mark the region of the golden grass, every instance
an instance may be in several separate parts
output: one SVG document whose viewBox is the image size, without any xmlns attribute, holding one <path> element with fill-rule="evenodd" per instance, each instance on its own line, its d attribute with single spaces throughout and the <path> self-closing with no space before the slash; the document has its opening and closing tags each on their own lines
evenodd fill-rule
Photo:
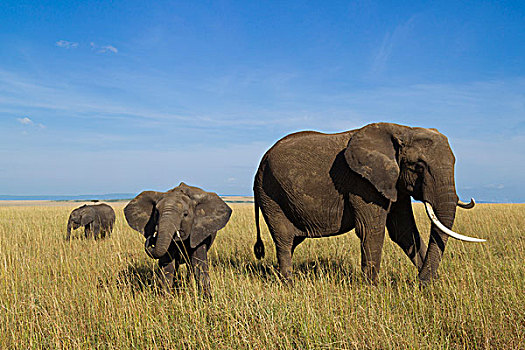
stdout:
<svg viewBox="0 0 525 350">
<path fill-rule="evenodd" d="M 98 241 L 75 238 L 70 243 L 64 240 L 67 219 L 72 205 L 41 207 L 0 207 L 0 348 L 135 349 L 151 348 L 222 349 L 271 349 L 292 348 L 313 349 L 468 348 L 513 349 L 525 347 L 525 238 L 524 231 L 525 205 L 478 205 L 472 211 L 458 210 L 455 230 L 489 239 L 486 244 L 469 244 L 450 240 L 440 270 L 441 280 L 422 290 L 418 287 L 416 270 L 399 248 L 386 238 L 379 285 L 371 287 L 363 283 L 359 266 L 359 242 L 353 233 L 331 238 L 307 240 L 297 248 L 294 258 L 295 280 L 293 287 L 282 285 L 277 275 L 274 247 L 265 225 L 261 224 L 268 257 L 258 262 L 252 252 L 255 236 L 252 205 L 236 204 L 229 225 L 219 233 L 210 253 L 213 302 L 206 302 L 195 295 L 193 283 L 170 296 L 157 290 L 154 262 L 143 251 L 143 238 L 127 226 L 122 213 L 122 204 L 114 204 L 118 216 L 114 232 L 109 239 Z M 426 238 L 429 225 L 421 205 L 415 205 L 417 221 Z"/>
</svg>

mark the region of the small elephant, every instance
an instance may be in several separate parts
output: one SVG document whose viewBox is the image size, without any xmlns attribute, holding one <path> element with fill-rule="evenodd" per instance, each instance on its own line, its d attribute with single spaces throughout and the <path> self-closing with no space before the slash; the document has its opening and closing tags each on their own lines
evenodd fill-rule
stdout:
<svg viewBox="0 0 525 350">
<path fill-rule="evenodd" d="M 253 250 L 257 258 L 264 257 L 264 246 L 261 239 L 259 224 L 259 206 L 275 243 L 280 271 L 285 280 L 289 280 L 292 272 L 292 256 L 295 248 L 307 238 L 323 237 L 342 234 L 354 229 L 361 242 L 361 267 L 365 278 L 374 284 L 379 273 L 384 236 L 386 227 L 391 238 L 406 254 L 418 270 L 420 281 L 424 284 L 437 276 L 437 271 L 449 236 L 466 241 L 480 242 L 484 240 L 459 235 L 451 230 L 458 206 L 468 209 L 474 207 L 474 201 L 468 204 L 458 201 L 454 178 L 454 168 L 455 158 L 446 137 L 435 129 L 415 128 L 389 123 L 376 123 L 357 129 L 334 134 L 305 131 L 289 135 L 280 140 L 263 156 L 254 180 L 255 208 L 255 220 L 257 228 L 257 241 Z M 428 248 L 422 240 L 417 228 L 412 210 L 411 197 L 424 203 L 432 223 Z"/>
<path fill-rule="evenodd" d="M 145 251 L 151 258 L 158 259 L 163 275 L 163 284 L 168 290 L 173 287 L 175 275 L 178 282 L 178 268 L 181 263 L 189 262 L 190 269 L 193 273 L 200 293 L 207 297 L 211 297 L 211 288 L 208 267 L 207 253 L 215 239 L 217 231 L 224 227 L 230 218 L 232 210 L 217 194 L 181 183 L 180 185 L 166 192 L 144 191 L 127 204 L 123 211 L 130 227 L 144 235 L 146 239 L 145 244 Z"/>
<path fill-rule="evenodd" d="M 70 240 L 71 234 L 71 228 L 76 229 L 82 226 L 84 227 L 85 237 L 88 238 L 92 236 L 96 239 L 100 236 L 102 238 L 110 235 L 113 229 L 115 218 L 115 213 L 112 207 L 106 204 L 98 204 L 96 205 L 84 205 L 73 210 L 70 215 L 67 226 L 67 234 L 66 239 Z"/>
</svg>

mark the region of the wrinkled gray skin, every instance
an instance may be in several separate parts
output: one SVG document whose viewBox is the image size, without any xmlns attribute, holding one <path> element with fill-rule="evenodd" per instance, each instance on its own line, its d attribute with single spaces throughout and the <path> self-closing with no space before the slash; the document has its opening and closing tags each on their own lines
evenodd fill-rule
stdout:
<svg viewBox="0 0 525 350">
<path fill-rule="evenodd" d="M 72 211 L 68 219 L 66 240 L 71 238 L 71 229 L 76 229 L 83 225 L 86 238 L 93 237 L 96 239 L 105 237 L 111 235 L 115 220 L 115 213 L 111 206 L 104 204 L 99 204 L 95 205 L 84 205 Z"/>
<path fill-rule="evenodd" d="M 254 185 L 257 238 L 254 251 L 257 258 L 264 257 L 264 246 L 260 237 L 259 220 L 259 206 L 268 226 L 275 244 L 281 274 L 286 280 L 290 279 L 292 270 L 292 256 L 295 248 L 307 237 L 322 237 L 342 234 L 354 229 L 361 242 L 361 267 L 365 277 L 370 282 L 375 283 L 378 275 L 386 226 L 392 240 L 400 246 L 419 271 L 419 279 L 424 282 L 437 277 L 437 272 L 448 237 L 432 224 L 428 250 L 416 227 L 411 204 L 411 197 L 417 200 L 429 202 L 441 222 L 450 229 L 453 225 L 458 197 L 455 190 L 454 173 L 455 158 L 445 136 L 434 129 L 414 128 L 388 123 L 369 124 L 360 129 L 334 134 L 326 134 L 310 131 L 300 132 L 289 135 L 278 141 L 263 157 L 255 177 Z"/>
<path fill-rule="evenodd" d="M 178 268 L 181 263 L 189 262 L 190 268 L 194 275 L 199 291 L 207 297 L 211 297 L 211 289 L 208 268 L 207 253 L 216 236 L 217 231 L 225 226 L 231 216 L 231 209 L 217 194 L 181 183 L 180 185 L 166 192 L 144 191 L 131 201 L 124 209 L 126 220 L 131 227 L 144 235 L 146 239 L 145 248 L 147 254 L 151 257 L 159 260 L 159 264 L 163 273 L 163 282 L 166 289 L 172 289 L 174 282 L 178 282 Z"/>
</svg>

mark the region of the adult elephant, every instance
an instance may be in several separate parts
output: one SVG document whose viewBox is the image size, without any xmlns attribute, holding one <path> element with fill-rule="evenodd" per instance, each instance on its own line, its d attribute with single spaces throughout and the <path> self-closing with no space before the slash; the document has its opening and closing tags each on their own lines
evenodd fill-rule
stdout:
<svg viewBox="0 0 525 350">
<path fill-rule="evenodd" d="M 228 221 L 232 212 L 230 208 L 217 194 L 181 183 L 180 185 L 166 192 L 144 191 L 131 201 L 124 209 L 126 220 L 131 227 L 145 236 L 145 251 L 151 257 L 159 260 L 159 264 L 163 273 L 163 282 L 166 288 L 172 288 L 180 263 L 189 262 L 191 270 L 194 274 L 199 291 L 208 297 L 212 296 L 208 268 L 207 254 L 216 236 L 217 231 L 224 227 Z"/>
<path fill-rule="evenodd" d="M 376 123 L 354 130 L 333 134 L 307 131 L 291 134 L 278 141 L 263 157 L 255 177 L 254 185 L 257 238 L 253 251 L 258 259 L 264 257 L 264 246 L 261 239 L 259 224 L 259 206 L 275 243 L 280 272 L 285 279 L 290 279 L 292 270 L 292 256 L 295 248 L 307 237 L 322 237 L 342 234 L 355 228 L 357 236 L 361 239 L 361 267 L 365 278 L 375 284 L 380 267 L 385 225 L 392 240 L 398 244 L 418 269 L 420 281 L 425 282 L 435 277 L 449 236 L 470 241 L 484 241 L 458 234 L 450 230 L 454 222 L 456 206 L 470 208 L 474 206 L 473 199 L 468 205 L 457 200 L 454 178 L 454 168 L 455 158 L 446 137 L 434 129 L 415 128 L 389 123 Z M 428 250 L 419 233 L 412 213 L 411 198 L 424 202 L 432 224 Z"/>
<path fill-rule="evenodd" d="M 115 214 L 113 208 L 107 204 L 101 203 L 103 204 L 89 205 L 84 205 L 73 210 L 70 214 L 67 226 L 67 234 L 66 238 L 69 240 L 71 236 L 71 229 L 76 229 L 82 226 L 84 227 L 85 237 L 88 238 L 93 236 L 96 240 L 99 236 L 103 238 L 110 235 L 113 229 L 115 218 Z"/>
</svg>

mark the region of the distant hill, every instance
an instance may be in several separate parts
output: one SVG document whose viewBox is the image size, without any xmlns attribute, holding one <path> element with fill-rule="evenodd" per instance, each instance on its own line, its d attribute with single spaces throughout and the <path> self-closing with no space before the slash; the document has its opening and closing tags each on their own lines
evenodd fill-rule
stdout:
<svg viewBox="0 0 525 350">
<path fill-rule="evenodd" d="M 98 194 L 76 195 L 29 195 L 25 196 L 17 195 L 0 195 L 0 200 L 42 200 L 65 201 L 79 201 L 102 200 L 123 200 L 135 198 L 136 194 L 130 193 L 111 193 L 109 194 Z"/>
<path fill-rule="evenodd" d="M 98 194 L 76 195 L 28 195 L 24 196 L 18 195 L 0 195 L 0 200 L 13 201 L 35 200 L 46 201 L 62 201 L 85 202 L 95 200 L 110 202 L 117 201 L 124 201 L 133 199 L 138 194 L 128 193 L 112 193 L 108 194 Z M 228 203 L 253 203 L 253 196 L 234 196 L 228 195 L 226 196 L 220 196 Z"/>
</svg>

